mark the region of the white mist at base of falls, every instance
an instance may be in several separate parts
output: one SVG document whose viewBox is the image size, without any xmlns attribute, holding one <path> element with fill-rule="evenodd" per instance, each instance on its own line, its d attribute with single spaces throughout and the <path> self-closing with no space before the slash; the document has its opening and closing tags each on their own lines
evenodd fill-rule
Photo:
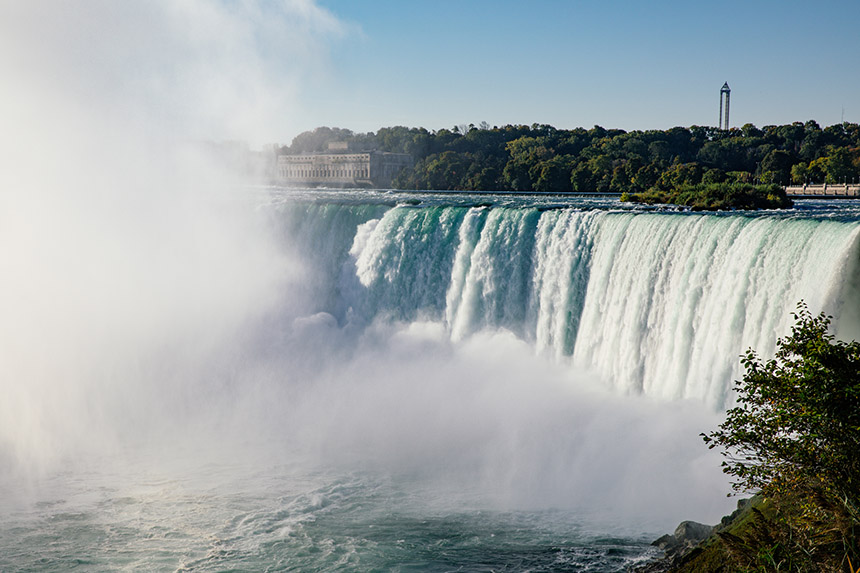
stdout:
<svg viewBox="0 0 860 573">
<path fill-rule="evenodd" d="M 95 568 L 259 569 L 276 564 L 306 569 L 389 568 L 416 561 L 439 571 L 475 563 L 501 569 L 535 562 L 546 569 L 617 571 L 649 555 L 648 542 L 685 519 L 714 523 L 733 507 L 717 453 L 706 449 L 698 436 L 719 424 L 740 366 L 738 357 L 749 345 L 766 354 L 788 327 L 798 299 L 835 315 L 840 334 L 857 328 L 858 222 L 801 217 L 633 213 L 593 209 L 439 205 L 397 206 L 318 191 L 307 200 L 278 197 L 244 221 L 270 225 L 269 234 L 257 229 L 252 243 L 268 247 L 251 258 L 234 246 L 206 252 L 207 276 L 230 277 L 235 290 L 202 296 L 206 281 L 189 279 L 151 318 L 154 328 L 125 345 L 122 338 L 94 338 L 105 347 L 55 332 L 47 339 L 66 343 L 62 361 L 20 370 L 20 383 L 9 385 L 0 425 L 1 505 L 9 519 L 0 530 L 0 569 L 43 563 L 72 566 L 85 556 Z"/>
</svg>

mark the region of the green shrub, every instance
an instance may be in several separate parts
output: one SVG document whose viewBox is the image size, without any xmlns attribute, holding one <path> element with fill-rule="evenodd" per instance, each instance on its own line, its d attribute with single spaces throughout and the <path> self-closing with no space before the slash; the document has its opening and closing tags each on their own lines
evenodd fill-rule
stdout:
<svg viewBox="0 0 860 573">
<path fill-rule="evenodd" d="M 801 302 L 795 315 L 796 323 L 789 336 L 779 340 L 774 358 L 763 362 L 752 349 L 742 359 L 747 373 L 735 385 L 738 405 L 729 410 L 719 430 L 702 436 L 710 448 L 721 448 L 724 457 L 723 470 L 734 478 L 733 487 L 738 491 L 759 491 L 772 505 L 771 515 L 759 517 L 755 531 L 745 538 L 737 536 L 723 539 L 729 552 L 739 556 L 746 570 L 843 571 L 850 557 L 854 563 L 860 562 L 860 377 L 860 342 L 837 341 L 828 331 L 831 319 L 823 314 L 814 317 Z"/>
<path fill-rule="evenodd" d="M 746 183 L 702 183 L 694 185 L 685 185 L 669 191 L 663 191 L 653 188 L 643 193 L 622 195 L 622 201 L 650 204 L 671 204 L 687 206 L 694 210 L 762 209 L 788 208 L 793 204 L 782 188 L 777 185 L 754 185 Z"/>
</svg>

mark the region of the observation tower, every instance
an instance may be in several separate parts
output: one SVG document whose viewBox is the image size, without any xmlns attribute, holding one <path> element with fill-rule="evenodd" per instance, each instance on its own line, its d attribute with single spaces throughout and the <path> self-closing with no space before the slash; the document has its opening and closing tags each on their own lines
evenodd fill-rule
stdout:
<svg viewBox="0 0 860 573">
<path fill-rule="evenodd" d="M 718 128 L 725 130 L 729 130 L 729 118 L 730 96 L 731 89 L 726 81 L 720 91 L 720 118 Z M 723 115 L 723 110 L 725 106 L 725 115 Z"/>
</svg>

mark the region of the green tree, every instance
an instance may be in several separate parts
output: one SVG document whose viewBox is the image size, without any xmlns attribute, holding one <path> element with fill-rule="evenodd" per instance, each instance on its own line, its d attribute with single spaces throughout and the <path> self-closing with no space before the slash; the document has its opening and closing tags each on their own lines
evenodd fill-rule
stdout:
<svg viewBox="0 0 860 573">
<path fill-rule="evenodd" d="M 470 163 L 469 159 L 464 155 L 451 151 L 447 151 L 440 154 L 431 155 L 417 166 L 415 171 L 417 175 L 413 181 L 419 184 L 421 188 L 437 190 L 446 190 L 461 189 L 465 186 L 464 181 L 467 175 Z"/>
<path fill-rule="evenodd" d="M 814 317 L 802 302 L 795 315 L 796 323 L 789 336 L 779 340 L 774 358 L 765 362 L 751 349 L 742 360 L 746 370 L 744 377 L 735 383 L 738 405 L 728 411 L 726 420 L 717 431 L 704 437 L 710 448 L 722 447 L 727 460 L 723 463 L 724 471 L 735 478 L 734 487 L 739 490 L 777 491 L 803 484 L 850 501 L 854 507 L 860 507 L 860 373 L 860 343 L 838 341 L 828 332 L 831 319 L 823 314 Z"/>
<path fill-rule="evenodd" d="M 848 555 L 857 563 L 860 528 L 860 374 L 860 343 L 837 341 L 829 331 L 831 319 L 823 314 L 814 317 L 802 302 L 795 316 L 796 322 L 789 336 L 779 340 L 774 358 L 765 362 L 751 349 L 742 360 L 747 373 L 735 384 L 737 406 L 729 410 L 719 430 L 702 436 L 710 448 L 722 448 L 724 457 L 723 471 L 732 477 L 735 491 L 758 490 L 775 505 L 777 519 L 768 522 L 767 538 L 779 540 L 780 547 L 771 547 L 793 571 L 837 571 Z M 782 570 L 771 566 L 759 570 Z"/>
<path fill-rule="evenodd" d="M 654 163 L 650 163 L 637 170 L 632 180 L 633 185 L 638 189 L 647 189 L 655 185 L 660 175 L 660 170 L 658 165 Z"/>
<path fill-rule="evenodd" d="M 775 135 L 780 142 L 780 146 L 785 150 L 793 154 L 797 154 L 801 147 L 805 134 L 804 125 L 800 122 L 794 122 L 793 124 L 781 126 L 775 129 Z"/>
<path fill-rule="evenodd" d="M 753 179 L 753 174 L 748 171 L 730 171 L 725 173 L 727 181 L 738 183 L 752 183 Z"/>
<path fill-rule="evenodd" d="M 571 186 L 574 191 L 583 192 L 595 191 L 595 185 L 593 179 L 592 173 L 587 164 L 587 162 L 581 162 L 572 170 L 571 177 Z"/>
<path fill-rule="evenodd" d="M 503 169 L 503 181 L 508 189 L 516 191 L 530 191 L 534 189 L 529 174 L 529 163 L 518 161 L 512 159 L 507 163 Z"/>
<path fill-rule="evenodd" d="M 560 130 L 546 124 L 490 126 L 466 124 L 436 131 L 400 126 L 380 128 L 377 133 L 354 133 L 346 129 L 323 127 L 298 135 L 289 146 L 280 147 L 279 154 L 327 152 L 330 141 L 348 142 L 351 150 L 405 153 L 412 155 L 416 165 L 397 176 L 397 185 L 406 188 L 529 190 L 564 190 L 641 192 L 656 186 L 666 189 L 703 183 L 735 182 L 750 183 L 823 182 L 838 183 L 860 178 L 860 124 L 844 123 L 822 129 L 815 121 L 759 128 L 751 124 L 726 131 L 698 126 L 631 132 L 600 127 Z"/>
<path fill-rule="evenodd" d="M 671 149 L 669 145 L 666 141 L 661 140 L 659 141 L 655 141 L 649 144 L 648 149 L 651 161 L 655 163 L 668 164 L 672 158 Z"/>
<path fill-rule="evenodd" d="M 571 190 L 571 174 L 573 163 L 569 156 L 556 156 L 549 160 L 542 162 L 539 166 L 539 174 L 535 183 L 534 187 L 536 191 L 547 192 L 562 192 Z"/>
<path fill-rule="evenodd" d="M 840 183 L 853 180 L 857 173 L 853 161 L 854 158 L 848 149 L 843 147 L 828 147 L 828 154 L 825 159 L 824 167 L 827 183 Z"/>
<path fill-rule="evenodd" d="M 702 183 L 707 184 L 722 183 L 725 179 L 725 174 L 719 168 L 714 168 L 705 170 L 702 176 Z"/>
<path fill-rule="evenodd" d="M 827 181 L 827 175 L 828 161 L 826 157 L 819 157 L 809 163 L 807 171 L 808 176 L 811 183 L 823 183 Z"/>
<path fill-rule="evenodd" d="M 609 190 L 613 173 L 613 168 L 611 159 L 605 155 L 597 155 L 586 162 L 587 169 L 589 170 L 591 175 L 590 180 L 592 185 L 591 189 L 584 188 L 576 190 L 589 191 L 595 191 L 604 192 Z M 572 183 L 575 183 L 575 181 L 572 174 Z"/>
<path fill-rule="evenodd" d="M 762 161 L 760 166 L 761 172 L 761 181 L 764 183 L 770 183 L 787 184 L 790 179 L 791 164 L 792 162 L 790 154 L 783 150 L 774 149 L 769 152 Z"/>
<path fill-rule="evenodd" d="M 765 134 L 750 122 L 740 127 L 744 138 L 756 138 L 761 137 Z"/>
<path fill-rule="evenodd" d="M 656 188 L 666 191 L 679 188 L 686 185 L 694 185 L 700 183 L 702 179 L 702 167 L 696 162 L 685 164 L 675 164 L 671 166 L 661 174 L 656 183 Z"/>
<path fill-rule="evenodd" d="M 298 134 L 292 141 L 290 148 L 290 153 L 294 154 L 320 152 L 326 152 L 328 143 L 338 141 L 348 141 L 352 139 L 354 135 L 351 130 L 339 128 L 319 127 L 312 131 L 308 131 Z"/>
<path fill-rule="evenodd" d="M 809 171 L 808 166 L 805 162 L 801 162 L 793 165 L 790 170 L 792 182 L 796 184 L 804 184 L 808 182 L 809 176 Z"/>
<path fill-rule="evenodd" d="M 474 163 L 466 183 L 466 190 L 492 191 L 501 189 L 500 174 L 500 170 L 496 167 L 482 167 L 479 172 L 476 167 L 481 164 Z"/>
<path fill-rule="evenodd" d="M 628 192 L 632 190 L 631 177 L 625 161 L 624 165 L 619 165 L 614 168 L 610 184 L 610 191 L 615 192 Z"/>
<path fill-rule="evenodd" d="M 540 175 L 540 164 L 544 161 L 551 159 L 554 154 L 547 144 L 546 137 L 521 136 L 506 143 L 506 149 L 510 158 L 503 171 L 503 177 L 506 184 L 511 190 L 526 191 L 534 190 L 536 182 Z"/>
<path fill-rule="evenodd" d="M 749 142 L 739 137 L 732 137 L 708 142 L 704 144 L 697 154 L 697 161 L 708 167 L 714 167 L 719 168 L 726 172 L 733 171 L 747 171 L 751 170 L 749 163 L 747 151 Z"/>
<path fill-rule="evenodd" d="M 563 154 L 576 156 L 591 143 L 588 133 L 585 129 L 580 127 L 569 131 L 564 132 L 564 138 L 559 140 L 557 147 L 557 152 Z"/>
</svg>

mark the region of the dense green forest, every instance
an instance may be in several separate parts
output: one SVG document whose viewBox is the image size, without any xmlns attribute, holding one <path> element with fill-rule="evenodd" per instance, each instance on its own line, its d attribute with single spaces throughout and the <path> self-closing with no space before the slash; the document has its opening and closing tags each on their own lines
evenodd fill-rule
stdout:
<svg viewBox="0 0 860 573">
<path fill-rule="evenodd" d="M 396 188 L 411 189 L 561 192 L 566 191 L 635 193 L 652 189 L 666 191 L 692 185 L 716 183 L 796 184 L 854 182 L 860 180 L 860 125 L 847 122 L 822 128 L 814 121 L 759 128 L 751 124 L 725 131 L 714 127 L 676 127 L 666 130 L 634 131 L 601 128 L 564 130 L 542 124 L 491 127 L 485 123 L 430 131 L 423 128 L 387 127 L 372 133 L 355 133 L 346 129 L 322 127 L 297 135 L 289 146 L 280 147 L 279 154 L 325 152 L 330 141 L 347 141 L 354 150 L 374 150 L 412 154 L 416 161 L 413 169 L 402 172 L 395 182 Z"/>
</svg>

